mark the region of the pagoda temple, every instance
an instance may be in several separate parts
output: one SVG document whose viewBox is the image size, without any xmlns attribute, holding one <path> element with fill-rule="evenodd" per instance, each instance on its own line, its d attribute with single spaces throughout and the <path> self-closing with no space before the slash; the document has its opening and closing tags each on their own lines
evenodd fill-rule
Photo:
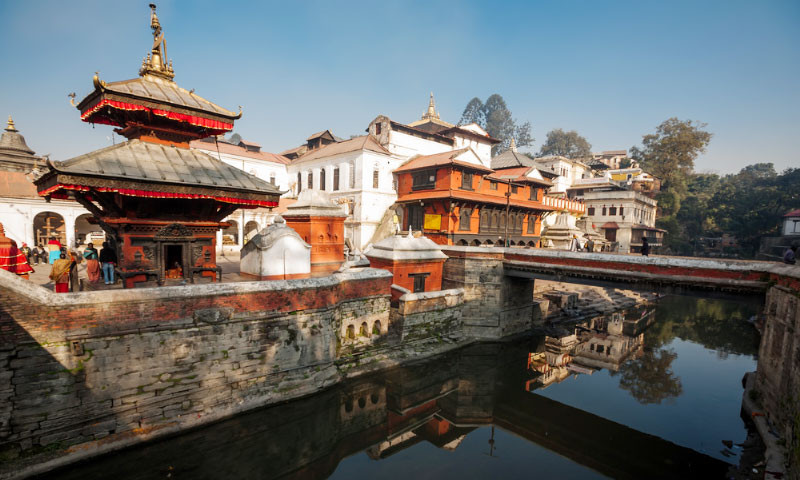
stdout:
<svg viewBox="0 0 800 480">
<path fill-rule="evenodd" d="M 191 149 L 188 142 L 232 131 L 234 121 L 241 116 L 178 86 L 174 81 L 172 62 L 167 60 L 165 38 L 152 3 L 150 20 L 154 41 L 150 52 L 144 59 L 136 79 L 107 83 L 94 76 L 94 90 L 76 105 L 84 122 L 112 125 L 127 141 L 61 162 L 48 162 L 46 172 L 34 181 L 40 197 L 74 200 L 90 211 L 116 249 L 119 262 L 116 269 L 126 288 L 139 284 L 164 284 L 172 279 L 195 281 L 195 276 L 219 278 L 221 270 L 216 263 L 216 231 L 229 225 L 222 220 L 239 208 L 277 207 L 281 192 L 273 185 L 202 152 Z"/>
</svg>

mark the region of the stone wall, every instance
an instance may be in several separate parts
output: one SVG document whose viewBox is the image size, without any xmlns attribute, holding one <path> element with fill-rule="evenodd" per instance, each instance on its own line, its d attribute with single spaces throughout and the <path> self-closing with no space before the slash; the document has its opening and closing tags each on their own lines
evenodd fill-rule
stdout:
<svg viewBox="0 0 800 480">
<path fill-rule="evenodd" d="M 0 456 L 7 460 L 24 451 L 27 456 L 42 450 L 63 450 L 73 444 L 72 453 L 94 453 L 207 422 L 273 402 L 309 394 L 340 380 L 335 364 L 338 338 L 342 323 L 380 318 L 388 325 L 390 273 L 368 268 L 360 272 L 338 274 L 318 279 L 207 285 L 57 295 L 0 270 Z"/>
<path fill-rule="evenodd" d="M 800 270 L 795 267 L 783 267 L 787 272 L 786 280 L 777 282 L 767 293 L 764 311 L 764 323 L 759 353 L 758 366 L 754 392 L 751 397 L 767 416 L 773 430 L 780 435 L 786 447 L 786 457 L 789 461 L 791 478 L 800 478 L 800 421 L 800 297 L 797 283 L 800 278 L 800 272 L 789 272 L 789 269 Z"/>
<path fill-rule="evenodd" d="M 432 338 L 440 339 L 447 337 L 457 340 L 463 336 L 462 325 L 462 306 L 464 302 L 464 289 L 452 289 L 433 292 L 416 293 L 407 293 L 399 298 L 397 308 L 393 308 L 391 312 L 391 324 L 396 331 L 400 341 L 405 341 Z"/>
</svg>

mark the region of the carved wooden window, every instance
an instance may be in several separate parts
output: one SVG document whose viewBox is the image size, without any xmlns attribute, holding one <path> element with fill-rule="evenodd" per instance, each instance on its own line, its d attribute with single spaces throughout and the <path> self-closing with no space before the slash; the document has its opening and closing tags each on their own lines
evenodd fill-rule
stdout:
<svg viewBox="0 0 800 480">
<path fill-rule="evenodd" d="M 490 190 L 497 190 L 498 188 L 498 182 L 494 181 L 490 181 Z"/>
<path fill-rule="evenodd" d="M 528 217 L 527 233 L 531 234 L 535 234 L 536 216 L 533 214 L 529 214 Z"/>
<path fill-rule="evenodd" d="M 337 166 L 333 171 L 333 190 L 338 192 L 339 188 L 340 170 Z"/>
<path fill-rule="evenodd" d="M 307 183 L 308 181 L 307 185 L 309 189 L 313 189 L 313 172 L 309 171 L 308 174 Z"/>
<path fill-rule="evenodd" d="M 325 168 L 322 168 L 320 172 L 320 190 L 325 190 L 326 188 L 326 172 Z"/>
<path fill-rule="evenodd" d="M 619 214 L 620 216 L 624 215 L 624 208 L 625 207 L 621 206 L 619 208 Z"/>
<path fill-rule="evenodd" d="M 590 216 L 594 216 L 595 214 L 595 208 L 593 207 L 588 207 L 587 214 Z"/>
<path fill-rule="evenodd" d="M 373 188 L 378 189 L 379 187 L 379 170 L 380 169 L 376 168 L 373 171 Z"/>
<path fill-rule="evenodd" d="M 473 185 L 473 173 L 471 172 L 464 171 L 462 174 L 461 189 L 469 190 L 473 190 L 472 183 Z"/>
<path fill-rule="evenodd" d="M 298 172 L 297 175 L 297 193 L 299 194 L 302 190 L 302 176 L 301 172 Z"/>
<path fill-rule="evenodd" d="M 605 206 L 603 206 L 602 209 L 602 216 L 606 216 L 607 214 L 607 210 Z"/>
<path fill-rule="evenodd" d="M 536 201 L 538 198 L 538 188 L 531 186 L 530 189 L 530 195 L 529 199 L 532 200 Z"/>
<path fill-rule="evenodd" d="M 435 188 L 436 178 L 436 172 L 435 168 L 430 170 L 425 170 L 412 173 L 412 190 L 418 190 L 431 189 Z"/>
<path fill-rule="evenodd" d="M 480 216 L 480 225 L 479 223 L 480 231 L 482 232 L 489 228 L 489 214 L 486 210 L 482 210 Z"/>
<path fill-rule="evenodd" d="M 459 231 L 467 231 L 471 230 L 471 213 L 472 213 L 471 209 L 462 207 L 460 210 L 459 227 Z"/>
<path fill-rule="evenodd" d="M 518 186 L 516 185 L 511 185 L 511 193 L 514 194 L 518 193 Z"/>
<path fill-rule="evenodd" d="M 375 127 L 375 135 L 381 135 L 382 131 L 382 124 L 378 122 L 376 122 Z"/>
<path fill-rule="evenodd" d="M 611 206 L 609 210 L 609 215 L 611 216 L 615 216 L 617 213 L 617 209 L 615 206 Z"/>
</svg>

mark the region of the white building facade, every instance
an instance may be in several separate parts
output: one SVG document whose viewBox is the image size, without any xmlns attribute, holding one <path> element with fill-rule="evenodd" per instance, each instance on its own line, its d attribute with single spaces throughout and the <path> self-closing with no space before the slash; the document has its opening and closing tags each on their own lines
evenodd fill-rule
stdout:
<svg viewBox="0 0 800 480">
<path fill-rule="evenodd" d="M 637 253 L 641 251 L 643 237 L 647 237 L 651 248 L 656 249 L 663 244 L 663 230 L 655 228 L 657 201 L 639 192 L 631 190 L 595 190 L 584 192 L 584 198 L 587 215 L 596 230 L 606 237 L 607 241 L 618 244 L 616 251 L 624 253 Z"/>
</svg>

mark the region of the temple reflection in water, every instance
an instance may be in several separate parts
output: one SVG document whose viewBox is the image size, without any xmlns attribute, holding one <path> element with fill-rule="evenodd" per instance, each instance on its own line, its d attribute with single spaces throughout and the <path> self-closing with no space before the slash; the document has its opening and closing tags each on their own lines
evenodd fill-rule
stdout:
<svg viewBox="0 0 800 480">
<path fill-rule="evenodd" d="M 390 462 L 389 458 L 424 442 L 444 451 L 457 452 L 468 438 L 481 437 L 480 454 L 503 456 L 503 443 L 495 444 L 495 433 L 507 432 L 607 477 L 620 478 L 661 478 L 718 477 L 729 467 L 725 462 L 546 397 L 535 392 L 573 376 L 577 379 L 604 369 L 617 373 L 628 360 L 635 362 L 644 355 L 645 331 L 655 318 L 651 308 L 638 308 L 594 319 L 567 330 L 514 343 L 480 344 L 435 358 L 425 363 L 386 371 L 367 378 L 359 378 L 309 398 L 245 414 L 181 436 L 94 460 L 91 464 L 52 473 L 54 479 L 85 478 L 97 472 L 113 473 L 118 480 L 141 478 L 218 478 L 221 471 L 228 478 L 325 478 L 335 474 L 344 460 L 363 451 L 371 462 Z"/>
</svg>

